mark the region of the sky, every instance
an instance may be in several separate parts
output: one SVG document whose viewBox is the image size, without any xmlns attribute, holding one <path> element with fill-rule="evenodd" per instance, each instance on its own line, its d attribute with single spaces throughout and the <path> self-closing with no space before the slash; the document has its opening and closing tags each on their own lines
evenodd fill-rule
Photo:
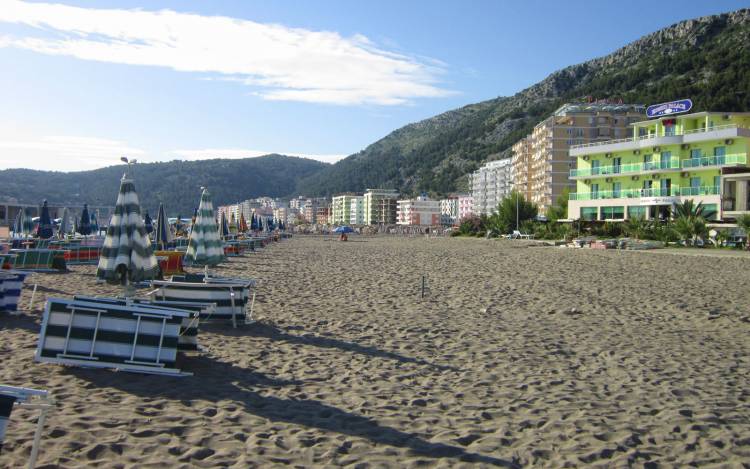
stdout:
<svg viewBox="0 0 750 469">
<path fill-rule="evenodd" d="M 60 171 L 86 170 L 117 164 L 122 155 L 143 162 L 248 157 L 279 153 L 332 162 L 361 150 L 397 128 L 467 104 L 516 93 L 561 68 L 607 54 L 648 33 L 686 19 L 748 7 L 746 1 L 731 0 L 664 2 L 634 0 L 629 2 L 516 0 L 428 1 L 379 0 L 375 2 L 336 0 L 198 1 L 62 0 L 55 2 L 0 0 L 0 169 L 19 167 Z"/>
</svg>

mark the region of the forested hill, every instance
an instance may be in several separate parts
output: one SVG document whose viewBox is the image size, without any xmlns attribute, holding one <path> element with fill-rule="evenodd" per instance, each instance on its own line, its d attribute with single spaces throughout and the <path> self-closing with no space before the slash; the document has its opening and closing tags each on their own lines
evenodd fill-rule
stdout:
<svg viewBox="0 0 750 469">
<path fill-rule="evenodd" d="M 326 195 L 347 191 L 362 191 L 368 187 L 393 187 L 405 193 L 427 191 L 442 194 L 462 188 L 466 175 L 485 161 L 509 157 L 511 145 L 530 131 L 533 126 L 565 102 L 578 101 L 585 97 L 621 99 L 626 103 L 649 104 L 691 97 L 697 110 L 730 111 L 750 111 L 750 9 L 742 9 L 734 12 L 684 21 L 646 36 L 606 56 L 559 70 L 540 82 L 510 97 L 502 97 L 466 106 L 399 129 L 361 151 L 301 181 L 298 192 L 311 195 Z"/>
<path fill-rule="evenodd" d="M 190 215 L 199 202 L 201 186 L 208 187 L 213 196 L 215 206 L 261 196 L 280 197 L 293 193 L 299 180 L 325 168 L 328 164 L 308 159 L 278 155 L 269 155 L 261 157 L 241 159 L 217 159 L 197 161 L 174 161 L 162 163 L 136 164 L 132 172 L 142 206 L 154 214 L 161 201 L 170 214 Z M 88 203 L 98 205 L 115 205 L 120 179 L 125 171 L 124 164 L 90 171 L 64 173 L 18 169 L 0 170 L 0 199 L 14 198 L 21 202 L 39 204 L 44 198 L 55 204 L 73 204 Z"/>
</svg>

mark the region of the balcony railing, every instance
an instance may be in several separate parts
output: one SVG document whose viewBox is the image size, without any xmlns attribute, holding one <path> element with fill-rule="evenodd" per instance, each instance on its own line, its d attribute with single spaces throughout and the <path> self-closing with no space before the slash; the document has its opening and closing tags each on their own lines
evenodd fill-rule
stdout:
<svg viewBox="0 0 750 469">
<path fill-rule="evenodd" d="M 680 160 L 674 159 L 664 162 L 659 161 L 647 163 L 641 163 L 605 166 L 593 168 L 570 170 L 570 177 L 584 177 L 619 174 L 628 174 L 652 171 L 674 169 L 689 169 L 710 166 L 719 166 L 728 165 L 747 164 L 747 158 L 746 154 L 731 154 L 719 156 L 710 156 Z"/>
<path fill-rule="evenodd" d="M 569 194 L 569 200 L 575 200 L 579 201 L 584 200 L 613 199 L 643 198 L 656 197 L 698 196 L 719 194 L 719 186 L 681 187 L 674 186 L 669 188 L 633 189 L 624 189 L 616 191 L 578 192 Z"/>
<path fill-rule="evenodd" d="M 693 129 L 679 132 L 675 131 L 668 133 L 655 134 L 657 133 L 618 139 L 595 142 L 584 143 L 584 144 L 571 145 L 570 149 L 586 148 L 619 143 L 633 142 L 638 141 L 659 138 L 675 136 L 690 135 L 700 133 L 729 129 L 745 128 L 736 124 L 728 124 L 726 125 L 714 126 L 703 128 Z"/>
<path fill-rule="evenodd" d="M 693 168 L 705 166 L 719 166 L 723 165 L 746 164 L 747 162 L 747 156 L 744 154 L 728 154 L 730 155 L 712 156 L 708 156 L 704 157 L 687 159 L 682 161 L 682 168 Z"/>
</svg>

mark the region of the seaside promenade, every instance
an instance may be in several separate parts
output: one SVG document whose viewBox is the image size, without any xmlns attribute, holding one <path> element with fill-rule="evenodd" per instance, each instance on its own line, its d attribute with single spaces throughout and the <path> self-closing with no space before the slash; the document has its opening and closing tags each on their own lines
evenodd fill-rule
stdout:
<svg viewBox="0 0 750 469">
<path fill-rule="evenodd" d="M 352 236 L 346 244 L 327 237 L 299 236 L 262 252 L 228 260 L 215 273 L 260 279 L 255 308 L 256 324 L 235 329 L 221 325 L 201 326 L 200 343 L 207 350 L 184 363 L 194 377 L 176 378 L 38 364 L 33 361 L 44 297 L 118 293 L 117 287 L 95 284 L 93 266 L 72 266 L 69 274 L 35 274 L 32 281 L 39 284 L 35 311 L 0 321 L 0 382 L 50 389 L 58 405 L 48 417 L 40 452 L 39 467 L 265 467 L 287 464 L 297 467 L 345 465 L 352 467 L 555 467 L 712 464 L 733 466 L 750 459 L 750 373 L 748 284 L 750 257 L 700 256 L 538 247 L 520 241 L 418 237 Z M 13 467 L 28 455 L 33 434 L 31 415 L 18 410 L 0 456 L 0 467 Z M 28 304 L 31 288 L 25 288 L 21 304 Z M 423 274 L 427 285 L 426 298 L 420 295 Z"/>
</svg>

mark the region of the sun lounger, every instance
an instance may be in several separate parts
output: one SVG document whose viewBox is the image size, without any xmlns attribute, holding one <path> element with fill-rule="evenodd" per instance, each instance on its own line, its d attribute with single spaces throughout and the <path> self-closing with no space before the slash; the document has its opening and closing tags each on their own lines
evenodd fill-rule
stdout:
<svg viewBox="0 0 750 469">
<path fill-rule="evenodd" d="M 9 386 L 0 384 L 0 452 L 2 452 L 2 447 L 5 433 L 10 416 L 14 407 L 21 407 L 31 409 L 39 409 L 41 412 L 37 424 L 28 463 L 28 467 L 33 469 L 35 466 L 42 432 L 48 411 L 53 407 L 54 402 L 50 397 L 48 391 L 19 387 Z"/>
<path fill-rule="evenodd" d="M 242 255 L 244 250 L 242 244 L 236 241 L 224 241 L 224 252 L 225 256 L 230 257 L 238 257 Z"/>
<path fill-rule="evenodd" d="M 39 272 L 49 272 L 66 271 L 67 267 L 65 261 L 65 251 L 54 249 L 13 249 L 9 252 L 16 256 L 15 263 L 15 268 L 19 270 L 23 270 Z"/>
<path fill-rule="evenodd" d="M 518 230 L 514 230 L 512 234 L 510 236 L 511 239 L 533 239 L 535 235 L 531 234 L 528 234 L 522 233 Z"/>
<path fill-rule="evenodd" d="M 166 276 L 184 273 L 183 264 L 183 260 L 185 253 L 180 251 L 174 251 L 161 250 L 157 251 L 154 251 L 154 255 L 158 258 L 163 258 L 159 263 L 162 275 Z"/>
<path fill-rule="evenodd" d="M 13 312 L 17 311 L 18 302 L 20 297 L 23 283 L 28 273 L 6 270 L 4 271 L 0 271 L 0 311 Z"/>
<path fill-rule="evenodd" d="M 206 303 L 213 303 L 217 306 L 211 315 L 201 315 L 201 320 L 231 320 L 235 328 L 238 320 L 242 320 L 246 323 L 251 321 L 252 311 L 252 305 L 250 304 L 251 290 L 255 285 L 255 280 L 214 277 L 209 277 L 207 281 L 203 275 L 185 275 L 181 276 L 173 276 L 171 280 L 152 280 L 152 285 L 155 289 L 150 296 L 155 300 Z M 250 311 L 246 310 L 250 305 Z"/>
<path fill-rule="evenodd" d="M 124 298 L 101 297 L 75 296 L 74 300 L 80 301 L 99 302 L 109 304 L 127 305 L 127 301 L 138 304 L 148 305 L 169 310 L 177 309 L 191 313 L 189 317 L 183 318 L 181 322 L 177 348 L 182 351 L 198 349 L 197 336 L 198 335 L 199 319 L 201 314 L 210 316 L 215 308 L 215 305 L 211 303 L 194 303 L 171 301 L 153 301 L 147 298 L 134 298 L 126 301 Z"/>
<path fill-rule="evenodd" d="M 192 316 L 188 311 L 158 307 L 144 304 L 112 304 L 102 301 L 76 300 L 48 298 L 43 316 L 40 336 L 35 359 L 40 362 L 102 368 L 112 368 L 125 371 L 182 376 L 190 374 L 180 371 L 176 366 L 179 335 L 183 320 Z"/>
</svg>

